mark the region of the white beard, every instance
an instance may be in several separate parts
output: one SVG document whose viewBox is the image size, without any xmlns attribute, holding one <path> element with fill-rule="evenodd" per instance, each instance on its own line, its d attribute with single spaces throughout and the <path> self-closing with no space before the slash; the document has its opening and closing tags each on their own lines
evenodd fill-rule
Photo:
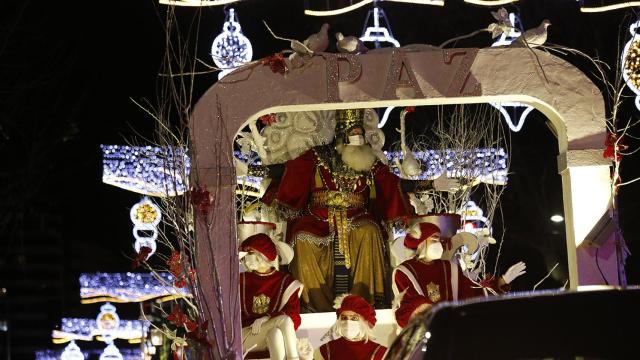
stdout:
<svg viewBox="0 0 640 360">
<path fill-rule="evenodd" d="M 370 170 L 378 158 L 374 153 L 370 145 L 367 144 L 358 146 L 352 146 L 339 144 L 336 148 L 341 157 L 343 163 L 352 169 L 361 172 Z"/>
</svg>

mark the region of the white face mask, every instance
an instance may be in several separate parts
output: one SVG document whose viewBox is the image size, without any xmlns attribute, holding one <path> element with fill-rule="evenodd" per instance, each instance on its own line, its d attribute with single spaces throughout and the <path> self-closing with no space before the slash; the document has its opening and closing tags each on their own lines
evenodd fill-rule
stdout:
<svg viewBox="0 0 640 360">
<path fill-rule="evenodd" d="M 441 258 L 443 254 L 443 247 L 441 243 L 440 242 L 436 242 L 431 244 L 424 249 L 423 250 L 421 256 L 423 258 L 424 258 L 429 261 L 436 260 Z"/>
<path fill-rule="evenodd" d="M 443 253 L 443 248 L 442 243 L 438 242 L 430 245 L 427 249 L 427 256 L 433 260 L 439 259 L 442 257 Z"/>
<path fill-rule="evenodd" d="M 343 336 L 349 340 L 359 339 L 362 335 L 362 331 L 360 321 L 346 320 L 342 320 L 341 327 L 341 332 Z"/>
<path fill-rule="evenodd" d="M 350 142 L 346 145 L 355 146 L 360 146 L 365 144 L 364 136 L 362 135 L 353 135 L 348 137 L 349 141 Z"/>
<path fill-rule="evenodd" d="M 254 271 L 258 269 L 260 265 L 260 260 L 256 254 L 254 254 L 250 253 L 250 254 L 245 255 L 243 259 L 245 268 L 250 271 Z"/>
</svg>

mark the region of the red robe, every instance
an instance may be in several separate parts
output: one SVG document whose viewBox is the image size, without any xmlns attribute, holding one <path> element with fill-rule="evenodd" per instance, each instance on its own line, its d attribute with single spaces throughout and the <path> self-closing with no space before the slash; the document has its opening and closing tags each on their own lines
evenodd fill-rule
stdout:
<svg viewBox="0 0 640 360">
<path fill-rule="evenodd" d="M 423 304 L 432 304 L 443 301 L 461 300 L 484 295 L 484 291 L 465 276 L 459 265 L 445 260 L 435 260 L 427 264 L 415 258 L 404 262 L 394 269 L 393 280 L 398 293 L 406 291 L 395 314 L 399 327 L 405 327 L 416 308 Z M 504 289 L 499 288 L 496 281 L 492 281 L 487 285 L 495 290 L 503 293 Z M 457 286 L 457 291 L 454 291 L 454 286 Z M 457 285 L 453 285 L 457 279 Z"/>
<path fill-rule="evenodd" d="M 243 328 L 251 325 L 255 320 L 264 316 L 268 316 L 272 318 L 281 315 L 286 315 L 290 317 L 294 324 L 294 328 L 297 329 L 301 322 L 300 313 L 300 301 L 299 297 L 302 284 L 287 273 L 275 271 L 268 275 L 263 275 L 253 272 L 244 272 L 240 274 L 240 283 L 242 314 L 242 324 Z"/>
<path fill-rule="evenodd" d="M 287 241 L 291 242 L 299 232 L 307 232 L 321 238 L 327 237 L 329 233 L 329 226 L 327 221 L 328 211 L 327 207 L 314 207 L 310 202 L 313 192 L 322 192 L 328 190 L 338 190 L 331 172 L 320 158 L 316 151 L 322 151 L 321 148 L 314 148 L 307 151 L 295 159 L 287 161 L 284 174 L 278 183 L 274 183 L 263 199 L 265 203 L 270 204 L 273 200 L 281 207 L 298 215 L 288 224 Z M 364 172 L 357 181 L 356 188 L 348 190 L 356 194 L 360 194 L 365 201 L 363 206 L 349 208 L 347 215 L 349 219 L 370 219 L 378 223 L 380 219 L 391 221 L 398 220 L 412 214 L 412 209 L 405 194 L 400 190 L 400 179 L 390 171 L 389 167 L 377 160 L 369 172 Z M 374 178 L 375 190 L 372 192 L 367 182 Z M 336 152 L 333 156 L 340 156 Z M 275 185 L 277 189 L 274 194 Z"/>
<path fill-rule="evenodd" d="M 350 341 L 342 337 L 331 341 L 320 346 L 319 350 L 324 359 L 325 360 L 340 360 L 344 359 L 353 360 L 381 360 L 387 349 L 387 348 L 377 343 L 370 340 L 366 342 L 364 340 L 360 341 Z"/>
</svg>

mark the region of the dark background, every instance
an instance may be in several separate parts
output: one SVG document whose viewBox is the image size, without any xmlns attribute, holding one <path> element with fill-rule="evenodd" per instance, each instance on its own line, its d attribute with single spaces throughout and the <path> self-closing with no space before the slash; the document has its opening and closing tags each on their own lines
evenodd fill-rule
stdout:
<svg viewBox="0 0 640 360">
<path fill-rule="evenodd" d="M 100 2 L 46 2 L 25 0 L 0 4 L 0 288 L 7 288 L 7 296 L 0 297 L 0 319 L 9 317 L 10 333 L 0 333 L 0 358 L 4 358 L 11 346 L 12 359 L 33 358 L 33 349 L 52 348 L 50 333 L 63 317 L 95 317 L 100 305 L 79 305 L 78 275 L 82 272 L 129 272 L 133 240 L 128 211 L 141 196 L 101 183 L 101 156 L 99 144 L 143 143 L 153 132 L 154 122 L 130 100 L 147 98 L 154 102 L 164 46 L 163 19 L 167 8 L 151 0 Z M 532 112 L 521 132 L 512 134 L 511 175 L 501 206 L 507 228 L 499 269 L 504 271 L 514 260 L 526 260 L 529 272 L 514 284 L 517 290 L 531 289 L 558 261 L 561 265 L 539 288 L 561 287 L 567 278 L 564 226 L 551 223 L 548 217 L 562 211 L 562 191 L 556 163 L 557 143 L 539 112 Z M 520 13 L 525 29 L 537 26 L 545 18 L 550 19 L 549 42 L 574 47 L 615 67 L 621 47 L 628 39 L 628 25 L 635 17 L 630 9 L 590 15 L 581 13 L 575 0 L 525 0 L 506 8 Z M 272 38 L 261 23 L 264 19 L 278 35 L 302 40 L 328 21 L 332 30 L 359 36 L 369 6 L 337 17 L 319 18 L 304 16 L 302 0 L 252 0 L 234 4 L 246 36 L 252 41 L 255 60 L 285 48 L 289 44 Z M 414 43 L 440 44 L 449 38 L 479 29 L 493 21 L 488 8 L 465 4 L 458 0 L 448 0 L 445 7 L 383 3 L 395 37 L 404 45 Z M 177 9 L 178 18 L 185 27 L 200 13 L 198 57 L 210 63 L 209 46 L 225 21 L 222 7 Z M 634 183 L 621 189 L 618 199 L 622 229 L 632 253 L 640 251 L 634 219 L 640 187 Z M 623 181 L 638 177 L 637 154 L 623 158 Z M 196 100 L 217 78 L 215 73 L 198 77 L 196 88 Z M 626 263 L 630 283 L 640 283 L 640 269 L 633 255 Z M 457 46 L 490 46 L 491 40 L 487 34 L 459 42 Z M 134 304 L 118 306 L 121 318 L 137 318 L 138 306 Z M 589 74 L 594 70 L 585 61 L 575 57 L 567 59 Z M 637 111 L 632 105 L 624 108 L 622 118 L 636 118 Z M 386 125 L 386 132 L 397 126 L 397 120 Z M 633 150 L 638 142 L 629 140 Z"/>
</svg>

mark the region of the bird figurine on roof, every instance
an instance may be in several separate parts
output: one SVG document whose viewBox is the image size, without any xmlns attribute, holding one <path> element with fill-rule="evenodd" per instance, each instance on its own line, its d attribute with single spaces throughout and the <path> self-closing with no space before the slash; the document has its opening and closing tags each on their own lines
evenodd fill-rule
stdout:
<svg viewBox="0 0 640 360">
<path fill-rule="evenodd" d="M 538 27 L 525 31 L 522 35 L 512 42 L 511 47 L 527 47 L 533 48 L 538 47 L 542 45 L 546 42 L 547 38 L 547 27 L 551 25 L 551 22 L 545 18 Z"/>
<path fill-rule="evenodd" d="M 293 68 L 302 66 L 315 52 L 325 52 L 329 44 L 328 31 L 330 26 L 326 23 L 324 23 L 319 31 L 311 35 L 302 42 L 295 40 L 291 40 L 291 49 L 295 52 L 289 56 Z"/>
<path fill-rule="evenodd" d="M 354 36 L 349 36 L 345 37 L 340 31 L 335 34 L 336 40 L 337 38 L 336 47 L 339 52 L 343 53 L 356 54 L 365 53 L 369 50 L 360 39 Z"/>
</svg>

